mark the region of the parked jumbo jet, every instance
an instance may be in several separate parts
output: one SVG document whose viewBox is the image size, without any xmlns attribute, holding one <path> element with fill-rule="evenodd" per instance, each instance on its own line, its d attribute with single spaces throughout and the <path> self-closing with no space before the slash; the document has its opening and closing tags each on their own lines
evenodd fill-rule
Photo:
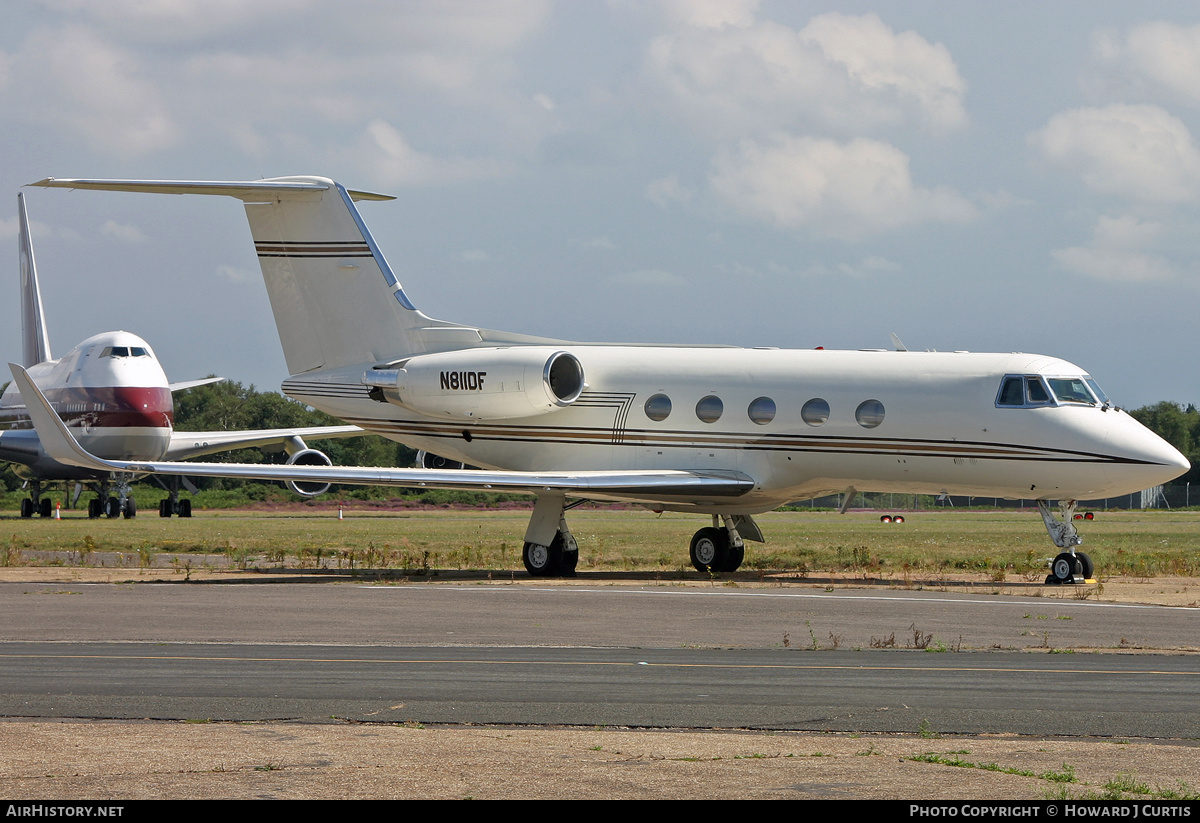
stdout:
<svg viewBox="0 0 1200 823">
<path fill-rule="evenodd" d="M 196 464 L 96 458 L 79 445 L 45 405 L 30 409 L 48 451 L 59 461 L 102 471 L 170 473 L 465 489 L 530 491 L 537 499 L 524 541 L 523 563 L 533 576 L 573 572 L 579 551 L 566 523 L 567 498 L 633 501 L 649 508 L 710 514 L 713 525 L 697 530 L 690 544 L 691 560 L 698 570 L 734 571 L 744 559 L 744 540 L 763 541 L 753 516 L 794 500 L 855 490 L 1036 499 L 1057 554 L 1048 581 L 1069 583 L 1092 575 L 1073 522 L 1075 500 L 1121 495 L 1171 480 L 1190 466 L 1180 453 L 1111 403 L 1088 373 L 1066 361 L 1038 355 L 884 351 L 766 350 L 716 347 L 585 344 L 492 331 L 428 318 L 413 305 L 362 220 L 354 201 L 391 199 L 314 176 L 246 182 L 84 180 L 46 179 L 35 186 L 229 196 L 243 200 L 291 377 L 282 384 L 286 394 L 365 429 L 481 470 L 394 469 Z M 19 367 L 12 367 L 18 384 L 34 389 Z"/>
<path fill-rule="evenodd" d="M 86 339 L 61 359 L 52 359 L 24 201 L 18 193 L 20 269 L 22 294 L 23 362 L 31 378 L 52 401 L 53 410 L 65 420 L 91 452 L 115 460 L 177 460 L 241 448 L 282 445 L 289 454 L 288 463 L 331 465 L 325 453 L 308 448 L 302 440 L 363 435 L 358 426 L 315 427 L 294 429 L 221 432 L 174 432 L 172 392 L 223 379 L 213 378 L 170 384 L 149 345 L 140 337 L 125 331 L 104 332 Z M 0 462 L 10 462 L 31 491 L 21 504 L 21 517 L 52 516 L 52 499 L 41 496 L 45 486 L 56 483 L 76 484 L 77 496 L 86 482 L 98 493 L 89 503 L 89 517 L 135 517 L 137 501 L 130 494 L 129 473 L 90 469 L 57 461 L 45 452 L 16 385 L 10 385 L 0 397 Z M 168 496 L 160 501 L 159 516 L 191 515 L 191 500 L 179 498 L 179 482 L 169 485 Z M 305 495 L 323 494 L 328 484 L 292 484 L 293 490 Z"/>
</svg>

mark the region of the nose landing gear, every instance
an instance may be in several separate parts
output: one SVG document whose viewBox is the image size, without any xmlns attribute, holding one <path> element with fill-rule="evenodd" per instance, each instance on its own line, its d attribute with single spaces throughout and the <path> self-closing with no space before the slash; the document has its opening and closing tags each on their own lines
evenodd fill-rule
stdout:
<svg viewBox="0 0 1200 823">
<path fill-rule="evenodd" d="M 1060 501 L 1061 517 L 1056 517 L 1051 510 L 1048 501 L 1038 500 L 1038 508 L 1051 539 L 1059 549 L 1064 549 L 1051 562 L 1051 572 L 1046 579 L 1046 584 L 1053 585 L 1083 583 L 1093 580 L 1094 564 L 1087 554 L 1075 549 L 1083 543 L 1074 526 L 1076 500 Z"/>
</svg>

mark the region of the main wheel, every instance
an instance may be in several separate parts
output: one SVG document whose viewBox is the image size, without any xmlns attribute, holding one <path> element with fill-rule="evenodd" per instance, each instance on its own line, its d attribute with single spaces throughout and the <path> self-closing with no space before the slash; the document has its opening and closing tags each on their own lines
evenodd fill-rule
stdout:
<svg viewBox="0 0 1200 823">
<path fill-rule="evenodd" d="M 707 527 L 699 530 L 693 536 L 690 547 L 690 556 L 694 567 L 699 571 L 719 572 L 724 570 L 728 558 L 729 548 L 728 533 L 723 529 L 712 527 Z"/>
<path fill-rule="evenodd" d="M 192 515 L 192 505 L 191 500 L 186 498 L 179 501 L 178 508 L 178 513 L 181 518 L 190 518 Z"/>
<path fill-rule="evenodd" d="M 53 511 L 53 505 L 50 498 L 46 497 L 41 499 L 39 504 L 38 511 L 39 515 L 43 518 L 51 518 Z"/>
<path fill-rule="evenodd" d="M 732 546 L 731 544 L 727 553 L 725 563 L 721 571 L 730 572 L 736 571 L 740 566 L 744 559 L 745 549 L 744 545 L 740 546 Z"/>
<path fill-rule="evenodd" d="M 1082 566 L 1077 556 L 1066 551 L 1056 556 L 1051 567 L 1052 574 L 1059 584 L 1073 583 L 1075 577 L 1082 575 Z"/>
<path fill-rule="evenodd" d="M 120 503 L 117 497 L 110 497 L 107 498 L 105 506 L 105 513 L 107 517 L 111 519 L 119 517 L 121 513 Z"/>
<path fill-rule="evenodd" d="M 159 516 L 163 518 L 169 518 L 173 514 L 170 498 L 165 498 L 160 500 L 159 509 Z"/>
<path fill-rule="evenodd" d="M 575 575 L 577 565 L 579 557 L 579 552 L 578 550 L 570 552 L 563 551 L 560 567 L 560 572 L 563 576 L 570 577 Z"/>
<path fill-rule="evenodd" d="M 20 514 L 21 518 L 31 518 L 34 511 L 34 503 L 32 499 L 26 498 L 21 500 Z"/>
<path fill-rule="evenodd" d="M 1083 580 L 1091 580 L 1094 576 L 1094 565 L 1092 560 L 1086 553 L 1080 552 L 1076 552 L 1076 557 L 1081 566 L 1081 570 L 1080 575 Z"/>
<path fill-rule="evenodd" d="M 528 573 L 535 577 L 551 576 L 560 572 L 562 560 L 561 538 L 557 536 L 550 546 L 544 546 L 540 544 L 525 542 L 523 552 L 523 562 Z"/>
<path fill-rule="evenodd" d="M 95 519 L 101 517 L 103 513 L 103 504 L 100 498 L 92 498 L 88 504 L 88 518 Z"/>
<path fill-rule="evenodd" d="M 123 514 L 126 519 L 131 519 L 137 516 L 137 505 L 135 499 L 132 497 L 127 497 L 125 503 Z"/>
</svg>

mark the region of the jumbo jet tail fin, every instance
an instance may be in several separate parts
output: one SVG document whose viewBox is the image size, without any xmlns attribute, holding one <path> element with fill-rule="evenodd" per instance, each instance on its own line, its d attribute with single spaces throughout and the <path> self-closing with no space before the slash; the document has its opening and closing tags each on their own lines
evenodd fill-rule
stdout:
<svg viewBox="0 0 1200 823">
<path fill-rule="evenodd" d="M 22 303 L 22 363 L 26 368 L 52 359 L 49 343 L 28 222 L 27 212 L 22 193 L 18 193 L 19 229 L 19 255 Z"/>
<path fill-rule="evenodd" d="M 476 329 L 433 320 L 415 309 L 358 213 L 355 200 L 391 200 L 390 196 L 348 190 L 334 181 L 318 177 L 291 177 L 243 182 L 45 179 L 33 186 L 157 193 L 225 195 L 243 200 L 289 371 L 292 375 L 366 362 L 384 363 L 421 353 L 482 344 L 482 337 Z"/>
</svg>

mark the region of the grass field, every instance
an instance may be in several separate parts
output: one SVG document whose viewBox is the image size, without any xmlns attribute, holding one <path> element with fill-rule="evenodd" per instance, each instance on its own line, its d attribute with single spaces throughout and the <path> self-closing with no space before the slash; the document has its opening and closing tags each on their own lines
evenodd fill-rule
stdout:
<svg viewBox="0 0 1200 823">
<path fill-rule="evenodd" d="M 348 510 L 340 521 L 336 510 L 299 507 L 284 512 L 204 511 L 189 520 L 142 516 L 132 520 L 90 520 L 72 511 L 60 520 L 22 520 L 13 512 L 0 512 L 0 565 L 162 565 L 195 555 L 223 555 L 225 562 L 240 566 L 287 565 L 374 569 L 519 570 L 528 510 Z M 909 572 L 969 571 L 986 573 L 996 580 L 1036 579 L 1046 574 L 1046 559 L 1056 553 L 1035 510 L 1031 511 L 908 512 L 904 524 L 882 524 L 878 512 L 774 512 L 758 516 L 767 544 L 748 543 L 743 571 L 852 572 L 899 575 Z M 1200 576 L 1200 512 L 1133 511 L 1104 513 L 1078 527 L 1100 575 Z M 643 511 L 580 508 L 569 513 L 569 523 L 580 545 L 580 571 L 691 571 L 687 548 L 693 531 L 709 523 L 705 517 Z"/>
</svg>

